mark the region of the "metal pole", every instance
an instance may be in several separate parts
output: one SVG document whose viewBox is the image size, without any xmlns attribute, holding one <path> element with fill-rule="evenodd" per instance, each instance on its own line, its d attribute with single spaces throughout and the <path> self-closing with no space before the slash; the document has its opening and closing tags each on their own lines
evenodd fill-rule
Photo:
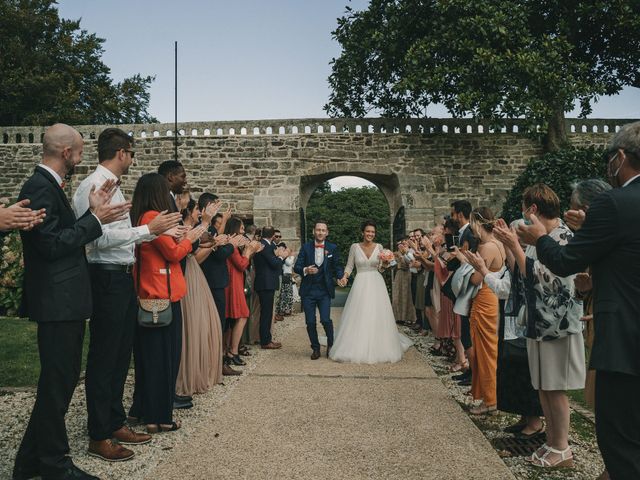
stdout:
<svg viewBox="0 0 640 480">
<path fill-rule="evenodd" d="M 177 41 L 174 41 L 174 84 L 175 88 L 174 93 L 174 158 L 177 162 L 178 158 L 178 129 L 177 112 L 178 104 L 177 83 L 178 79 L 177 66 L 178 53 L 177 46 Z"/>
</svg>

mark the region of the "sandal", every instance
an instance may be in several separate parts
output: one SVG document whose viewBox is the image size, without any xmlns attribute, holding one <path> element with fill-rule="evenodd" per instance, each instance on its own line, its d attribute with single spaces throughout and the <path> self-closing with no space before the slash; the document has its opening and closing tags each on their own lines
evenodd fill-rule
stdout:
<svg viewBox="0 0 640 480">
<path fill-rule="evenodd" d="M 571 451 L 571 447 L 569 446 L 564 450 L 558 450 L 548 446 L 546 446 L 545 452 L 540 458 L 536 452 L 532 455 L 532 459 L 530 463 L 534 466 L 541 468 L 573 468 L 574 466 L 573 455 Z M 552 453 L 560 456 L 553 464 L 546 458 Z"/>
<path fill-rule="evenodd" d="M 487 406 L 483 404 L 482 404 L 478 406 L 470 409 L 469 412 L 472 415 L 478 416 L 485 415 L 496 415 L 497 413 L 497 409 L 495 405 L 493 406 Z"/>
<path fill-rule="evenodd" d="M 539 461 L 546 453 L 549 446 L 545 443 L 544 442 L 541 446 L 530 455 L 525 457 L 524 460 L 527 462 L 531 463 L 535 461 Z M 538 452 L 541 452 L 539 456 Z"/>
<path fill-rule="evenodd" d="M 467 359 L 461 364 L 457 363 L 453 365 L 449 368 L 449 371 L 453 373 L 454 372 L 466 371 L 469 367 L 469 363 Z"/>
<path fill-rule="evenodd" d="M 146 427 L 147 433 L 152 434 L 171 432 L 179 430 L 181 427 L 181 423 L 174 421 L 170 424 L 148 424 Z"/>
<path fill-rule="evenodd" d="M 430 347 L 429 349 L 429 353 L 432 355 L 437 356 L 441 356 L 443 355 L 442 348 L 442 344 L 440 344 L 437 348 L 434 346 Z"/>
<path fill-rule="evenodd" d="M 252 356 L 251 352 L 249 350 L 246 346 L 243 346 L 239 347 L 239 355 L 246 356 Z"/>
</svg>

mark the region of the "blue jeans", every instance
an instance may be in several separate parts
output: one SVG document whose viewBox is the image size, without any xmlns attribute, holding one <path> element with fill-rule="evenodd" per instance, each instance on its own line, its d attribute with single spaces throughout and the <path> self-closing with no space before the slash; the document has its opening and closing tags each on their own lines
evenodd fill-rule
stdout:
<svg viewBox="0 0 640 480">
<path fill-rule="evenodd" d="M 326 290 L 313 290 L 302 298 L 302 306 L 304 311 L 307 330 L 311 344 L 311 348 L 315 350 L 320 348 L 316 325 L 316 307 L 320 314 L 320 321 L 324 328 L 327 338 L 327 344 L 329 348 L 333 345 L 334 335 L 333 325 L 330 316 L 331 298 L 329 294 Z"/>
</svg>

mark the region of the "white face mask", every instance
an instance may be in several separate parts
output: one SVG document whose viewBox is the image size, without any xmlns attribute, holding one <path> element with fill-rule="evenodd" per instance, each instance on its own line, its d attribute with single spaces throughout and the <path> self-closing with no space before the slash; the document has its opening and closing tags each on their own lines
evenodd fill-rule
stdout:
<svg viewBox="0 0 640 480">
<path fill-rule="evenodd" d="M 608 164 L 608 171 L 609 183 L 615 188 L 620 186 L 620 182 L 618 181 L 617 177 L 624 163 L 625 158 L 623 158 L 615 172 L 611 172 L 611 166 L 615 160 L 618 156 L 619 152 L 618 151 L 611 159 Z"/>
</svg>

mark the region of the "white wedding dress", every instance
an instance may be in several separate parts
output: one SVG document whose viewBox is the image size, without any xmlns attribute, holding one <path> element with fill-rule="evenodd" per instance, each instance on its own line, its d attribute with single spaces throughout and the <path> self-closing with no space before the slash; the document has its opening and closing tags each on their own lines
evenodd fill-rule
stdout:
<svg viewBox="0 0 640 480">
<path fill-rule="evenodd" d="M 398 332 L 389 296 L 384 279 L 378 270 L 379 261 L 378 256 L 383 247 L 377 244 L 370 258 L 367 258 L 360 244 L 354 243 L 350 249 L 346 272 L 351 273 L 355 265 L 357 273 L 343 310 L 336 338 L 330 352 L 330 358 L 338 362 L 360 363 L 371 364 L 400 361 L 404 352 L 414 343 L 408 337 Z"/>
</svg>

